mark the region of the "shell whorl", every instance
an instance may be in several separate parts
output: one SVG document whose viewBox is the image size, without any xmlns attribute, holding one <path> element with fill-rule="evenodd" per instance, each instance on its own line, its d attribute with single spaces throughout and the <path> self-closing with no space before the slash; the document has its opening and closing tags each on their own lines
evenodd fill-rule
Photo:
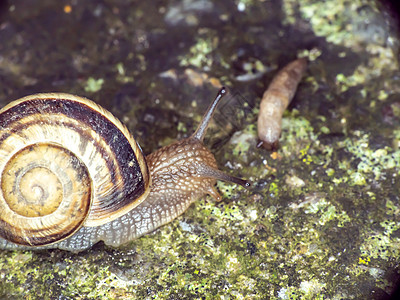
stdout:
<svg viewBox="0 0 400 300">
<path fill-rule="evenodd" d="M 147 196 L 149 192 L 150 178 L 145 159 L 140 148 L 122 123 L 95 103 L 87 99 L 67 94 L 57 93 L 47 93 L 28 96 L 11 103 L 0 111 L 0 166 L 1 182 L 0 205 L 0 236 L 17 244 L 33 246 L 49 244 L 66 238 L 75 232 L 82 226 L 98 226 L 116 219 L 140 204 Z"/>
</svg>

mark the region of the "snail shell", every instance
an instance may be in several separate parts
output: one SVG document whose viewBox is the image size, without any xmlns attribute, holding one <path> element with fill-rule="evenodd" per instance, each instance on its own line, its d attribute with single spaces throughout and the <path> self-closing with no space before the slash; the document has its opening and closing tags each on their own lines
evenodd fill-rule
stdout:
<svg viewBox="0 0 400 300">
<path fill-rule="evenodd" d="M 147 166 L 140 148 L 127 130 L 117 119 L 90 100 L 67 94 L 36 94 L 11 103 L 0 111 L 0 166 L 1 182 L 0 209 L 0 236 L 9 241 L 23 246 L 37 246 L 50 244 L 72 235 L 82 226 L 98 226 L 116 219 L 142 202 L 149 193 L 150 178 Z"/>
<path fill-rule="evenodd" d="M 74 251 L 80 251 L 88 248 L 99 241 L 104 241 L 107 245 L 118 246 L 143 235 L 174 219 L 185 211 L 192 202 L 205 194 L 209 194 L 217 200 L 221 198 L 214 186 L 217 179 L 229 181 L 249 187 L 248 182 L 224 173 L 218 169 L 214 156 L 202 143 L 208 125 L 219 101 L 226 92 L 223 88 L 207 111 L 195 133 L 190 137 L 173 143 L 145 157 L 140 148 L 128 131 L 116 118 L 90 100 L 67 94 L 39 94 L 26 97 L 11 103 L 0 111 L 0 173 L 1 177 L 0 210 L 0 249 L 33 249 L 56 248 Z"/>
</svg>

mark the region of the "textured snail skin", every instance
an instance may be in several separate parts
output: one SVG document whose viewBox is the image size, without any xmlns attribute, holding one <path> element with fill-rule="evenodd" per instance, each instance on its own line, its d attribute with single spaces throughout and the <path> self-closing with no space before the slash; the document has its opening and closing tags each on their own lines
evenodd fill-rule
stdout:
<svg viewBox="0 0 400 300">
<path fill-rule="evenodd" d="M 280 134 L 281 134 L 281 126 L 282 116 L 285 110 L 293 98 L 299 83 L 307 67 L 307 60 L 304 58 L 300 58 L 285 66 L 284 68 L 279 71 L 270 84 L 268 88 L 264 93 L 262 97 L 258 119 L 257 128 L 258 126 L 258 134 L 260 142 L 257 146 L 262 146 L 268 150 L 275 149 L 278 147 Z"/>
<path fill-rule="evenodd" d="M 158 150 L 145 158 L 150 175 L 151 181 L 148 196 L 145 192 L 144 200 L 140 201 L 137 206 L 109 221 L 96 224 L 84 225 L 72 235 L 60 241 L 47 245 L 41 245 L 34 247 L 19 245 L 0 238 L 0 249 L 42 249 L 57 248 L 77 252 L 89 248 L 97 242 L 102 241 L 107 245 L 117 247 L 154 230 L 159 227 L 171 221 L 181 214 L 196 200 L 205 194 L 209 194 L 219 201 L 221 197 L 213 187 L 217 179 L 229 181 L 248 186 L 247 182 L 238 178 L 230 176 L 218 170 L 216 161 L 213 155 L 202 143 L 208 124 L 218 102 L 226 90 L 222 90 L 207 112 L 197 130 L 191 137 L 174 143 Z M 132 138 L 131 144 L 136 144 Z"/>
</svg>

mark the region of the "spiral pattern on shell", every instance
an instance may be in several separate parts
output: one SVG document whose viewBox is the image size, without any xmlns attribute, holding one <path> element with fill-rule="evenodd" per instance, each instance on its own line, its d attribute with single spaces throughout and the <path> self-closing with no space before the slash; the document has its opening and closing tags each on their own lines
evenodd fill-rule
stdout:
<svg viewBox="0 0 400 300">
<path fill-rule="evenodd" d="M 114 220 L 131 210 L 142 202 L 149 194 L 150 177 L 144 157 L 140 148 L 122 123 L 95 103 L 87 99 L 67 94 L 54 93 L 32 95 L 10 103 L 0 111 L 0 172 L 1 176 L 0 207 L 0 237 L 20 245 L 33 246 L 47 245 L 67 238 L 84 226 L 98 226 Z"/>
</svg>

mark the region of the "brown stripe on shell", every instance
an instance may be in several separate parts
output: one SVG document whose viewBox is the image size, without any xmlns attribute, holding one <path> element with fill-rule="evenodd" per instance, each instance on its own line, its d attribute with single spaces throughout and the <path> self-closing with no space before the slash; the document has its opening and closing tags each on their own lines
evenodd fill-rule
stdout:
<svg viewBox="0 0 400 300">
<path fill-rule="evenodd" d="M 80 140 L 79 147 L 80 153 L 84 153 L 90 141 L 98 153 L 103 157 L 110 155 L 108 150 L 103 147 L 98 140 L 94 138 L 92 131 L 85 130 L 83 129 L 87 127 L 78 127 L 79 123 L 74 121 L 73 119 L 68 119 L 61 121 L 59 117 L 56 121 L 50 115 L 42 114 L 39 116 L 35 116 L 34 120 L 30 120 L 29 122 L 22 122 L 28 118 L 20 120 L 16 123 L 9 125 L 13 126 L 9 128 L 10 133 L 7 137 L 12 134 L 16 134 L 22 132 L 24 128 L 36 125 L 40 122 L 40 126 L 48 126 L 61 127 L 68 128 L 78 133 L 81 138 Z M 117 179 L 117 174 L 119 175 L 119 170 L 113 163 L 116 159 L 114 155 L 112 159 L 104 160 L 107 166 L 108 172 L 111 177 L 111 182 L 113 186 L 117 185 L 118 180 L 120 180 L 120 175 Z M 0 148 L 5 139 L 0 136 Z"/>
</svg>

